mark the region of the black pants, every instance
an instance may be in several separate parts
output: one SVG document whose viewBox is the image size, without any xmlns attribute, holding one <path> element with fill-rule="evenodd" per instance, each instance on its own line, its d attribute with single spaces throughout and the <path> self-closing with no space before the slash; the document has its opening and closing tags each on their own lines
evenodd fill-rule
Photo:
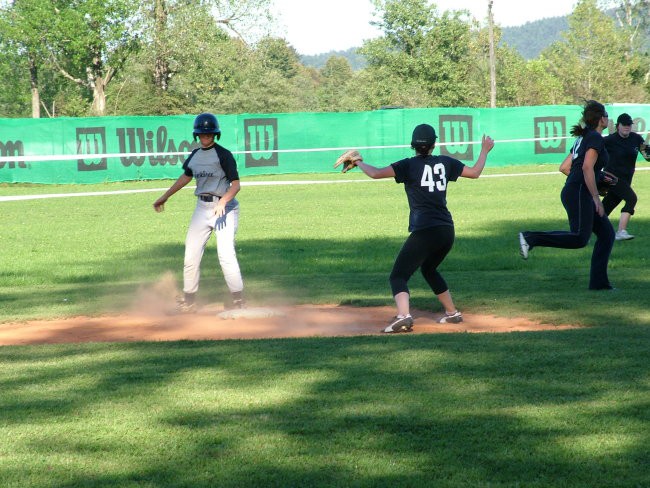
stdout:
<svg viewBox="0 0 650 488">
<path fill-rule="evenodd" d="M 621 210 L 621 212 L 626 212 L 632 215 L 634 214 L 636 203 L 637 205 L 637 196 L 633 190 L 632 190 L 630 182 L 626 181 L 619 177 L 617 184 L 610 188 L 607 195 L 603 199 L 603 204 L 606 214 L 610 215 L 613 210 L 618 206 L 621 201 L 625 201 L 625 204 Z"/>
<path fill-rule="evenodd" d="M 531 249 L 538 246 L 571 249 L 583 248 L 588 244 L 592 231 L 597 237 L 592 254 L 589 289 L 605 289 L 611 287 L 607 272 L 608 261 L 615 241 L 615 232 L 607 216 L 600 217 L 596 212 L 591 194 L 585 184 L 566 184 L 561 193 L 561 199 L 569 220 L 570 231 L 530 232 L 523 233 Z"/>
<path fill-rule="evenodd" d="M 437 295 L 448 290 L 446 282 L 437 270 L 438 267 L 452 248 L 455 236 L 454 226 L 437 226 L 412 232 L 403 245 L 395 261 L 389 280 L 393 295 L 394 296 L 401 292 L 409 293 L 407 283 L 416 270 L 420 268 L 423 275 L 433 292 Z"/>
</svg>

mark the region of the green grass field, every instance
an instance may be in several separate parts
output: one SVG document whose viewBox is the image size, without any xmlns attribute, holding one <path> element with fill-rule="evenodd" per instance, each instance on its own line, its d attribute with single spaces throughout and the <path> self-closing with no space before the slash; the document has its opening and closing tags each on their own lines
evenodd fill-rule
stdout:
<svg viewBox="0 0 650 488">
<path fill-rule="evenodd" d="M 558 198 L 563 179 L 553 167 L 491 168 L 482 179 L 451 184 L 448 199 L 456 224 L 456 245 L 441 268 L 459 306 L 463 311 L 587 326 L 568 331 L 491 334 L 413 335 L 242 341 L 63 345 L 0 347 L 0 487 L 352 487 L 650 487 L 650 312 L 649 307 L 650 171 L 638 171 L 634 186 L 640 200 L 629 230 L 639 238 L 614 245 L 609 275 L 618 292 L 587 291 L 591 245 L 581 250 L 534 249 L 527 263 L 518 256 L 517 231 L 565 229 L 568 223 Z M 170 272 L 181 282 L 184 235 L 195 200 L 187 189 L 171 199 L 161 215 L 150 208 L 159 192 L 1 202 L 0 328 L 9 321 L 108 313 L 129 306 L 138 290 Z M 285 296 L 302 303 L 392 304 L 387 279 L 392 262 L 407 233 L 407 206 L 403 188 L 391 182 L 331 174 L 257 178 L 243 181 L 359 179 L 354 183 L 243 187 L 239 199 L 243 208 L 237 246 L 250 302 L 265 305 Z M 166 188 L 170 181 L 78 186 L 2 185 L 0 196 Z M 226 292 L 212 245 L 204 258 L 200 301 L 219 301 Z M 411 281 L 414 307 L 439 310 L 420 275 Z M 550 174 L 516 176 L 521 172 Z"/>
</svg>

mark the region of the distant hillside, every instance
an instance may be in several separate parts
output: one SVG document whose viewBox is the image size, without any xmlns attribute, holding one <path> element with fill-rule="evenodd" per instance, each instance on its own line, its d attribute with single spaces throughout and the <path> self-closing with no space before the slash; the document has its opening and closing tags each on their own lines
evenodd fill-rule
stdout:
<svg viewBox="0 0 650 488">
<path fill-rule="evenodd" d="M 526 59 L 536 59 L 542 51 L 554 42 L 562 39 L 561 32 L 568 30 L 568 18 L 560 16 L 542 19 L 519 26 L 502 28 L 502 41 L 516 50 Z M 362 69 L 367 65 L 365 58 L 357 53 L 357 47 L 342 51 L 333 51 L 316 55 L 300 55 L 301 60 L 304 65 L 320 69 L 324 66 L 328 58 L 335 55 L 346 58 L 354 71 Z"/>
<path fill-rule="evenodd" d="M 346 58 L 354 71 L 359 70 L 364 68 L 367 64 L 364 57 L 357 53 L 357 46 L 344 51 L 331 51 L 326 53 L 315 55 L 300 55 L 301 61 L 304 65 L 319 69 L 323 68 L 330 56 L 337 56 Z"/>
<path fill-rule="evenodd" d="M 553 43 L 562 39 L 561 33 L 569 29 L 567 16 L 560 16 L 542 19 L 524 24 L 520 26 L 508 27 L 502 28 L 502 41 L 516 50 L 527 60 L 537 58 L 544 49 Z"/>
</svg>

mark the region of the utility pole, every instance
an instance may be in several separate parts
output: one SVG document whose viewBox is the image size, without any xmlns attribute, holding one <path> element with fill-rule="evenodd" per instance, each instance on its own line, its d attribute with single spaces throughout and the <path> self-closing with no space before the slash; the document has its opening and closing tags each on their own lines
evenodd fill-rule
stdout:
<svg viewBox="0 0 650 488">
<path fill-rule="evenodd" d="M 494 35 L 494 21 L 492 9 L 493 4 L 493 0 L 488 0 L 488 18 L 489 40 L 489 54 L 490 76 L 490 108 L 496 108 L 496 67 Z"/>
</svg>

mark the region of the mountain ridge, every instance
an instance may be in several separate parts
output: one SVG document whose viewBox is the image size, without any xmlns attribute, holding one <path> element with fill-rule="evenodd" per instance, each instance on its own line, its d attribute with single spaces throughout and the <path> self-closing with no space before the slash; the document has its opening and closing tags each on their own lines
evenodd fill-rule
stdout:
<svg viewBox="0 0 650 488">
<path fill-rule="evenodd" d="M 528 60 L 537 58 L 544 49 L 562 38 L 562 32 L 568 30 L 568 16 L 555 16 L 527 22 L 519 26 L 501 27 L 501 42 L 513 48 Z M 339 56 L 347 59 L 354 71 L 362 69 L 366 66 L 365 58 L 357 52 L 358 47 L 353 47 L 346 50 L 330 51 L 325 53 L 312 55 L 299 55 L 302 63 L 306 66 L 321 69 L 331 56 Z"/>
</svg>

